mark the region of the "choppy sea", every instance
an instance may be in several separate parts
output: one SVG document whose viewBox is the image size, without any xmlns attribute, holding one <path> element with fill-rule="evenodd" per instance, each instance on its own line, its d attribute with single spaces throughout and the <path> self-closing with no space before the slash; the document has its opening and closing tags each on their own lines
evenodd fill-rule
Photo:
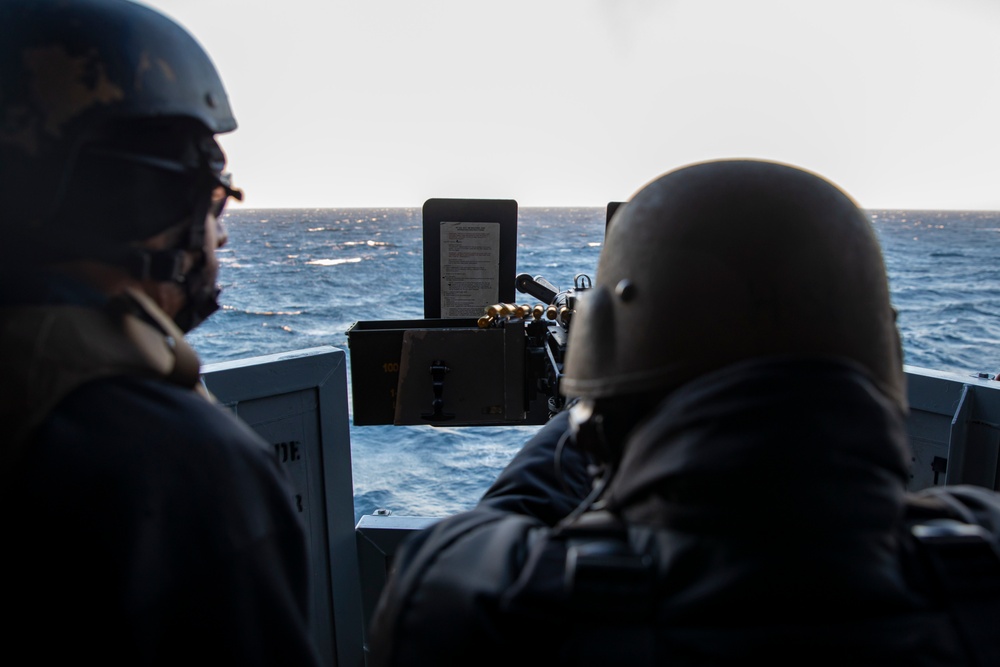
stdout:
<svg viewBox="0 0 1000 667">
<path fill-rule="evenodd" d="M 311 209 L 233 209 L 225 215 L 230 241 L 221 251 L 221 310 L 191 334 L 190 339 L 205 364 L 328 345 L 349 351 L 346 331 L 358 320 L 418 319 L 423 317 L 422 221 L 420 208 Z M 908 365 L 969 375 L 1000 372 L 1000 264 L 995 248 L 1000 247 L 1000 212 L 891 210 L 870 210 L 869 214 L 882 244 Z M 356 518 L 382 508 L 398 515 L 442 516 L 471 507 L 522 443 L 538 428 L 533 426 L 463 428 L 352 426 L 351 430 Z M 517 272 L 543 277 L 560 289 L 571 288 L 576 273 L 594 274 L 604 232 L 605 208 L 520 208 L 518 216 Z"/>
</svg>

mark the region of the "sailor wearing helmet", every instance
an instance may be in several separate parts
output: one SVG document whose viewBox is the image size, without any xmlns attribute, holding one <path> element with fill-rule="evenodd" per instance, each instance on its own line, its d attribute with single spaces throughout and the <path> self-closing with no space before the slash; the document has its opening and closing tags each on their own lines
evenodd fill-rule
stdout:
<svg viewBox="0 0 1000 667">
<path fill-rule="evenodd" d="M 5 538 L 4 636 L 7 653 L 41 664 L 95 661 L 105 664 L 317 664 L 307 627 L 306 552 L 303 528 L 289 486 L 270 446 L 202 391 L 199 360 L 183 336 L 217 308 L 217 251 L 227 240 L 220 218 L 227 198 L 242 196 L 224 172 L 225 158 L 214 136 L 237 128 L 225 90 L 207 54 L 180 25 L 143 5 L 123 0 L 1 0 L 0 13 L 0 236 L 0 412 L 4 426 L 2 503 Z"/>
</svg>

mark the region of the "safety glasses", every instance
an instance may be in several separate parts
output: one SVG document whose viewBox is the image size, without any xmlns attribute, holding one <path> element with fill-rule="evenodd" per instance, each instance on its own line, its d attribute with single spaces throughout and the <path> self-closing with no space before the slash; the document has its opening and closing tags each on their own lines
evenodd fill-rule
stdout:
<svg viewBox="0 0 1000 667">
<path fill-rule="evenodd" d="M 217 219 L 221 217 L 224 211 L 227 202 L 230 197 L 242 201 L 244 196 L 243 191 L 232 186 L 232 174 L 228 172 L 224 172 L 219 174 L 216 178 L 217 182 L 217 186 L 213 191 L 209 212 L 213 217 Z"/>
</svg>

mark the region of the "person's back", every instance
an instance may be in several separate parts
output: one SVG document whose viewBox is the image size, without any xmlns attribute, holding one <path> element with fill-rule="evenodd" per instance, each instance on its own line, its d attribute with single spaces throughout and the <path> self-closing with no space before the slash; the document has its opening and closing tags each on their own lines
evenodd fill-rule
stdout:
<svg viewBox="0 0 1000 667">
<path fill-rule="evenodd" d="M 899 345 L 878 243 L 863 212 L 836 188 L 811 174 L 781 165 L 751 161 L 718 161 L 674 171 L 644 187 L 610 223 L 593 290 L 581 296 L 569 337 L 563 391 L 574 401 L 521 450 L 473 510 L 438 522 L 402 547 L 374 619 L 369 645 L 374 665 L 436 664 L 699 665 L 746 664 L 958 665 L 991 664 L 1000 648 L 988 621 L 1000 611 L 1000 497 L 985 489 L 949 488 L 909 496 L 905 389 Z"/>
<path fill-rule="evenodd" d="M 196 392 L 155 379 L 123 376 L 87 382 L 60 402 L 35 433 L 2 487 L 4 531 L 8 543 L 3 605 L 7 612 L 3 633 L 7 647 L 23 647 L 30 662 L 47 663 L 85 656 L 99 657 L 102 664 L 174 664 L 187 661 L 228 664 L 312 664 L 310 641 L 305 631 L 305 552 L 300 525 L 272 451 L 240 422 L 228 418 Z"/>
<path fill-rule="evenodd" d="M 217 250 L 227 239 L 219 219 L 227 197 L 242 197 L 222 171 L 226 160 L 213 136 L 236 128 L 220 78 L 202 48 L 178 24 L 143 6 L 123 0 L 4 0 L 0 5 L 0 23 L 6 31 L 0 50 L 0 273 L 0 417 L 6 430 L 0 451 L 0 509 L 6 546 L 2 634 L 7 655 L 24 663 L 178 664 L 183 663 L 313 665 L 317 661 L 308 630 L 306 544 L 291 489 L 271 447 L 247 426 L 212 400 L 199 381 L 199 360 L 183 336 L 217 308 Z"/>
</svg>

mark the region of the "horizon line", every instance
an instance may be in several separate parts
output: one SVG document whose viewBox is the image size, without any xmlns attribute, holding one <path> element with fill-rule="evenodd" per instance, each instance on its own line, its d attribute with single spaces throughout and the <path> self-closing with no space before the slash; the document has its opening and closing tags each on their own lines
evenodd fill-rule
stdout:
<svg viewBox="0 0 1000 667">
<path fill-rule="evenodd" d="M 264 206 L 232 205 L 227 207 L 227 211 L 287 210 L 358 210 L 367 209 L 372 210 L 385 209 L 404 210 L 421 209 L 424 203 L 412 205 L 302 205 L 296 206 L 282 205 Z M 958 212 L 993 212 L 1000 213 L 1000 208 L 964 207 L 934 207 L 894 206 L 858 206 L 863 211 L 909 211 L 930 212 L 935 211 Z M 522 204 L 517 201 L 518 209 L 550 209 L 554 208 L 575 209 L 606 209 L 608 204 L 625 202 L 609 202 L 603 205 L 591 204 Z M 458 199 L 482 199 L 480 198 L 454 198 Z"/>
</svg>

